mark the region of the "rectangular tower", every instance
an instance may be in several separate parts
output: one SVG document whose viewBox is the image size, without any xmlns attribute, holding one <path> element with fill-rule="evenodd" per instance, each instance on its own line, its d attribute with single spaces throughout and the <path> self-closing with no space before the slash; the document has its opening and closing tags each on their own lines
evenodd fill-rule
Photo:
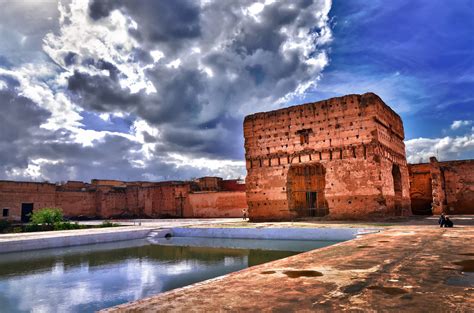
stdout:
<svg viewBox="0 0 474 313">
<path fill-rule="evenodd" d="M 246 183 L 247 200 L 251 220 L 287 220 L 300 217 L 325 216 L 336 218 L 366 218 L 372 216 L 398 216 L 410 214 L 409 181 L 404 142 L 404 132 L 401 118 L 375 94 L 368 93 L 361 95 L 350 95 L 247 116 L 244 121 L 244 130 L 247 174 Z"/>
</svg>

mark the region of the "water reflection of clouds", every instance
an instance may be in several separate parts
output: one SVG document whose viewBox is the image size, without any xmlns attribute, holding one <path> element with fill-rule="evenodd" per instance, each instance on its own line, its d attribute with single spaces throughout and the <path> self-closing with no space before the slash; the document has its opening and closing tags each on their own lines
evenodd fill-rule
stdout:
<svg viewBox="0 0 474 313">
<path fill-rule="evenodd" d="M 68 256 L 52 251 L 53 255 L 46 253 L 39 258 L 35 258 L 20 262 L 12 260 L 0 262 L 2 266 L 10 267 L 0 279 L 0 311 L 15 312 L 91 312 L 99 309 L 142 298 L 165 291 L 246 268 L 249 262 L 248 250 L 241 250 L 201 249 L 177 247 L 174 251 L 169 247 L 152 246 L 135 251 L 120 249 L 108 253 L 97 251 Z"/>
</svg>

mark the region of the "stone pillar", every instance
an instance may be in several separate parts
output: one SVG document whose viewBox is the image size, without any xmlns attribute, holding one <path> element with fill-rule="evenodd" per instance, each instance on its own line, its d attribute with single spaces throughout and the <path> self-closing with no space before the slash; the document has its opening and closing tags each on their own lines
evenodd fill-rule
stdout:
<svg viewBox="0 0 474 313">
<path fill-rule="evenodd" d="M 433 198 L 432 203 L 432 212 L 434 215 L 438 215 L 445 211 L 445 196 L 443 178 L 443 174 L 439 165 L 438 160 L 434 157 L 430 157 L 430 170 L 432 189 L 432 194 Z"/>
</svg>

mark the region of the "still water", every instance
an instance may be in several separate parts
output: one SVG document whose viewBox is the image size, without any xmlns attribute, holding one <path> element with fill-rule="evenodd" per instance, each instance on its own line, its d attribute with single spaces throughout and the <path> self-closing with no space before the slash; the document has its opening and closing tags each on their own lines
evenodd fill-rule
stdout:
<svg viewBox="0 0 474 313">
<path fill-rule="evenodd" d="M 171 238 L 171 240 L 161 239 L 152 243 L 144 239 L 102 244 L 16 253 L 0 254 L 0 312 L 90 312 L 163 292 L 267 262 L 336 243 L 332 241 L 298 241 L 234 239 Z"/>
</svg>

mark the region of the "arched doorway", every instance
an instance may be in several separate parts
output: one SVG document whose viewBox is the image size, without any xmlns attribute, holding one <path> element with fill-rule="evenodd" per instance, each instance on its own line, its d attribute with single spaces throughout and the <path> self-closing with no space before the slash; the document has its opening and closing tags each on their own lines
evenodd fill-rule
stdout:
<svg viewBox="0 0 474 313">
<path fill-rule="evenodd" d="M 395 215 L 399 216 L 400 215 L 402 214 L 402 208 L 401 204 L 402 196 L 402 181 L 401 172 L 399 166 L 393 163 L 392 168 L 392 176 L 393 180 L 394 196 L 395 194 L 394 201 Z"/>
<path fill-rule="evenodd" d="M 287 190 L 290 210 L 296 211 L 298 217 L 320 217 L 329 214 L 324 194 L 325 184 L 325 169 L 321 164 L 317 163 L 316 164 L 296 165 L 292 165 L 289 170 L 287 180 Z"/>
</svg>

